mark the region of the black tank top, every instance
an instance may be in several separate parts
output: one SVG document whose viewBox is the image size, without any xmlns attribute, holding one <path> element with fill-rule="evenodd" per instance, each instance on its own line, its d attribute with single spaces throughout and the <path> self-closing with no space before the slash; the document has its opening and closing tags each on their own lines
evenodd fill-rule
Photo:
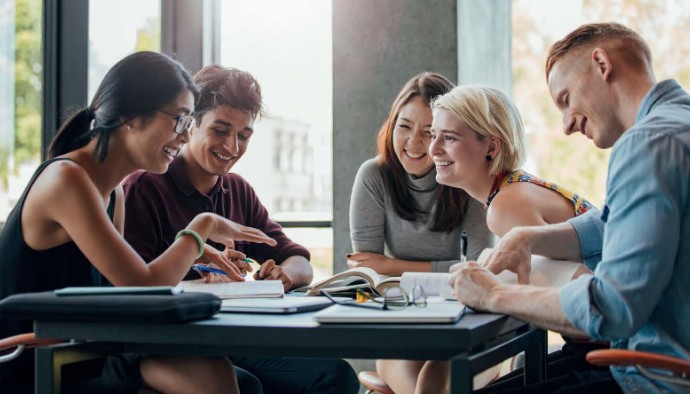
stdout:
<svg viewBox="0 0 690 394">
<path fill-rule="evenodd" d="M 73 241 L 42 251 L 37 251 L 28 246 L 22 236 L 21 215 L 26 196 L 40 173 L 51 163 L 60 160 L 74 160 L 62 158 L 56 158 L 42 163 L 38 168 L 8 218 L 0 236 L 0 299 L 19 293 L 47 291 L 70 286 L 103 286 L 109 284 L 82 253 Z M 0 317 L 0 338 L 22 333 L 33 331 L 32 321 L 20 321 Z M 114 213 L 115 201 L 115 191 L 110 196 L 110 200 L 107 212 L 112 222 Z"/>
</svg>

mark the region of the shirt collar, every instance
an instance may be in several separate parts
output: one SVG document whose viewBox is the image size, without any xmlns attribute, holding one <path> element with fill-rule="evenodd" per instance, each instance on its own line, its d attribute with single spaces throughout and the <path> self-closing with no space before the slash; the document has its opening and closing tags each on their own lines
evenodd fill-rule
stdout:
<svg viewBox="0 0 690 394">
<path fill-rule="evenodd" d="M 647 93 L 643 99 L 635 121 L 637 123 L 647 116 L 656 105 L 673 99 L 677 94 L 671 94 L 678 89 L 682 89 L 676 81 L 672 79 L 668 79 L 655 84 Z M 681 92 L 679 91 L 675 93 L 681 94 Z"/>
<path fill-rule="evenodd" d="M 201 194 L 190 181 L 184 171 L 184 165 L 180 156 L 177 156 L 169 166 L 167 173 L 175 185 L 183 195 L 188 196 L 195 194 Z M 211 190 L 209 194 L 210 195 L 220 191 L 221 193 L 224 189 L 222 186 L 222 177 L 218 177 L 217 182 Z"/>
</svg>

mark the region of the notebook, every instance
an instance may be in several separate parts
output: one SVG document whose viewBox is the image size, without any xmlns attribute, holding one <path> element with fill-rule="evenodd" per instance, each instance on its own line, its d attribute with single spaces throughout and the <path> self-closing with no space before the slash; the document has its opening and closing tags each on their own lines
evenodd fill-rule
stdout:
<svg viewBox="0 0 690 394">
<path fill-rule="evenodd" d="M 317 296 L 318 297 L 292 296 L 291 297 L 275 298 L 230 299 L 223 300 L 220 312 L 257 313 L 284 314 L 296 313 L 320 310 L 332 305 L 332 302 L 325 297 Z"/>
<path fill-rule="evenodd" d="M 401 310 L 381 310 L 360 308 L 342 305 L 335 305 L 317 313 L 314 318 L 320 323 L 455 323 L 461 318 L 465 311 L 465 306 L 456 301 L 438 301 L 428 303 L 427 307 L 421 308 L 410 306 Z"/>
<path fill-rule="evenodd" d="M 278 280 L 267 280 L 238 282 L 204 283 L 202 278 L 198 280 L 182 281 L 177 287 L 186 292 L 204 292 L 213 294 L 223 299 L 240 298 L 276 298 L 284 296 L 284 291 L 282 282 Z"/>
</svg>

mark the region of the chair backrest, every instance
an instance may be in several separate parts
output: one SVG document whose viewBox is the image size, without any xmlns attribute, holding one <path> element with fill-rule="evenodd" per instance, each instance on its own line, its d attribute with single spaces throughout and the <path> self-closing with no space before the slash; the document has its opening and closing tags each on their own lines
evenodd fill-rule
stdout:
<svg viewBox="0 0 690 394">
<path fill-rule="evenodd" d="M 11 361 L 16 358 L 26 349 L 50 345 L 64 342 L 64 340 L 48 339 L 37 339 L 34 333 L 25 333 L 2 339 L 0 339 L 0 363 Z"/>
</svg>

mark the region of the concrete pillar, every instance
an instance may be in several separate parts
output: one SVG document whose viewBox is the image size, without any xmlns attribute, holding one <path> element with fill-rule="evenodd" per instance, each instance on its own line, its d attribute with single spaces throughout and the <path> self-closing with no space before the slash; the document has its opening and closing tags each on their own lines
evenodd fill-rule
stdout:
<svg viewBox="0 0 690 394">
<path fill-rule="evenodd" d="M 511 0 L 457 0 L 457 16 L 458 32 L 457 36 L 458 60 L 458 84 L 477 84 L 488 85 L 499 89 L 512 96 L 512 25 Z"/>
<path fill-rule="evenodd" d="M 419 1 L 415 0 L 379 0 L 373 1 L 333 0 L 333 206 L 334 272 L 346 270 L 345 256 L 351 249 L 349 234 L 349 205 L 352 186 L 356 172 L 362 162 L 374 156 L 376 133 L 388 114 L 391 104 L 403 84 L 414 75 L 423 71 L 436 71 L 453 80 L 457 80 L 458 60 L 456 25 L 456 0 Z"/>
</svg>

